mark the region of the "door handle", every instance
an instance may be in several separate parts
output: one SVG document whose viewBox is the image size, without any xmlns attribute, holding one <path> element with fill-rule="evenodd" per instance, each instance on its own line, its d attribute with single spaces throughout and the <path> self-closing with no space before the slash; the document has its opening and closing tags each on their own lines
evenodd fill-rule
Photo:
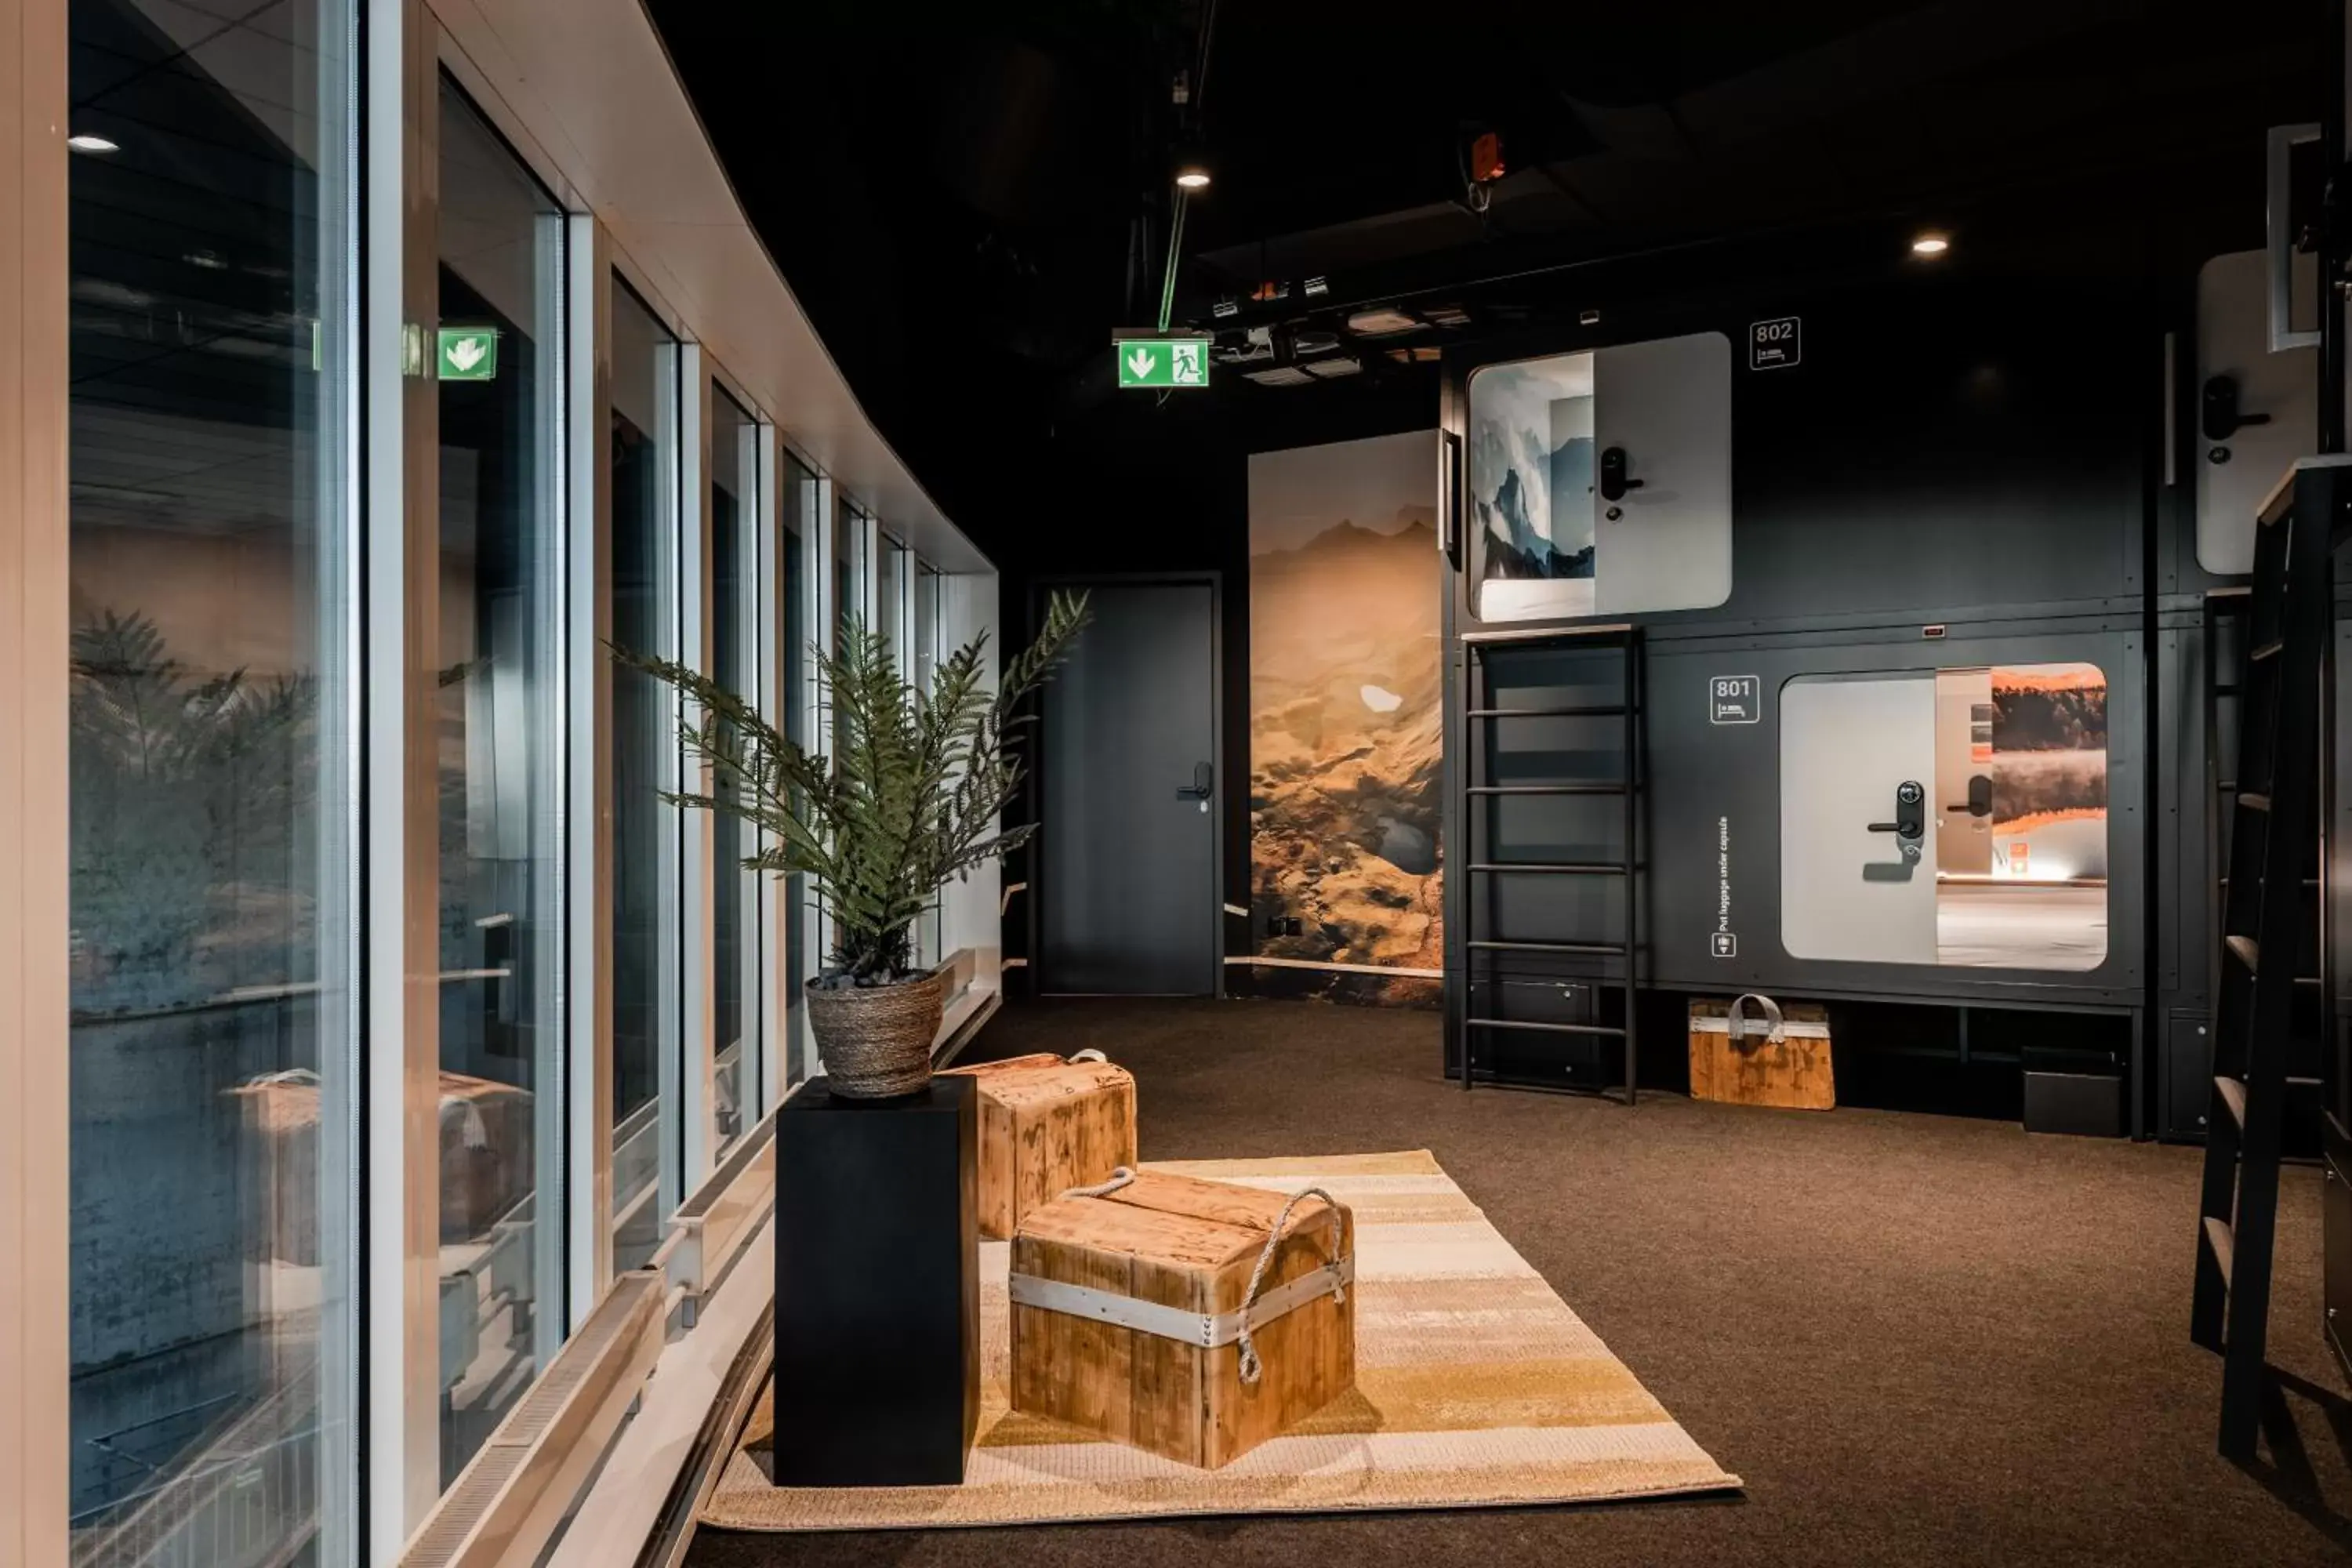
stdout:
<svg viewBox="0 0 2352 1568">
<path fill-rule="evenodd" d="M 1867 825 L 1868 830 L 1874 833 L 1892 833 L 1904 839 L 1917 840 L 1925 836 L 1924 799 L 1926 792 L 1916 781 L 1906 781 L 1897 787 L 1895 795 L 1895 820 L 1888 822 L 1874 822 Z"/>
<path fill-rule="evenodd" d="M 1947 812 L 1964 812 L 1974 817 L 1984 817 L 1990 816 L 1992 809 L 1991 795 L 1991 781 L 1989 775 L 1978 774 L 1970 777 L 1968 783 L 1968 800 L 1963 803 L 1948 805 L 1944 808 Z"/>
<path fill-rule="evenodd" d="M 2200 431 L 2209 442 L 2225 442 L 2242 427 L 2269 424 L 2272 418 L 2268 413 L 2250 413 L 2241 410 L 2239 383 L 2232 375 L 2218 374 L 2207 378 L 2201 389 Z"/>
<path fill-rule="evenodd" d="M 1599 487 L 1602 500 L 1612 502 L 1621 500 L 1628 491 L 1643 487 L 1644 481 L 1628 476 L 1628 454 L 1622 446 L 1612 446 L 1603 449 L 1601 455 Z"/>
<path fill-rule="evenodd" d="M 1195 764 L 1193 781 L 1190 785 L 1179 786 L 1175 792 L 1177 798 L 1199 800 L 1205 811 L 1207 802 L 1213 793 L 1213 767 L 1209 762 L 1200 762 Z"/>
</svg>

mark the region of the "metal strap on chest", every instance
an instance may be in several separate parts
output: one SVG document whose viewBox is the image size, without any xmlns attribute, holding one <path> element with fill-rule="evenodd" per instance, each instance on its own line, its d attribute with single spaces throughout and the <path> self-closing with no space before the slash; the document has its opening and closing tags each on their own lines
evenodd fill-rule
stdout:
<svg viewBox="0 0 2352 1568">
<path fill-rule="evenodd" d="M 1344 1300 L 1345 1289 L 1354 1280 L 1355 1260 L 1349 1256 L 1327 1264 L 1294 1280 L 1269 1290 L 1241 1310 L 1220 1314 L 1202 1314 L 1138 1300 L 1118 1293 L 1016 1273 L 1010 1276 L 1009 1295 L 1013 1303 L 1095 1321 L 1212 1349 L 1237 1342 L 1246 1330 L 1254 1331 L 1325 1296 Z"/>
</svg>

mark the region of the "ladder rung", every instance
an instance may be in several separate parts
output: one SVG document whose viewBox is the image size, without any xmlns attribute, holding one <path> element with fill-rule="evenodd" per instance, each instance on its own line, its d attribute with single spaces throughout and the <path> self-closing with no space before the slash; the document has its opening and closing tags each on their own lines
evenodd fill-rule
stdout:
<svg viewBox="0 0 2352 1568">
<path fill-rule="evenodd" d="M 1623 716 L 1628 710 L 1622 704 L 1608 705 L 1576 705 L 1534 708 L 1493 708 L 1466 710 L 1466 718 L 1491 720 L 1520 718 Z"/>
<path fill-rule="evenodd" d="M 2225 938 L 2225 945 L 2244 965 L 2249 974 L 2258 973 L 2259 959 L 2259 944 L 2247 936 L 2231 935 Z"/>
<path fill-rule="evenodd" d="M 2252 661 L 2264 661 L 2275 657 L 2279 654 L 2283 647 L 2283 640 L 2274 639 L 2259 646 L 2251 650 L 2249 657 Z"/>
<path fill-rule="evenodd" d="M 1488 940 L 1471 940 L 1465 945 L 1475 951 L 1570 955 L 1622 956 L 1626 951 L 1624 945 L 1616 943 L 1538 942 Z"/>
<path fill-rule="evenodd" d="M 2272 810 L 2272 800 L 2269 795 L 2249 792 L 2239 795 L 2237 804 L 2242 808 L 2267 814 Z"/>
<path fill-rule="evenodd" d="M 2316 889 L 2319 885 L 2319 879 L 2315 877 L 2305 877 L 2301 879 L 2301 886 L 2306 889 Z M 2231 879 L 2225 874 L 2217 879 L 2219 885 L 2225 888 L 2231 884 Z M 2257 877 L 2255 880 L 2260 881 L 2261 878 Z"/>
<path fill-rule="evenodd" d="M 1469 786 L 1465 793 L 1474 796 L 1579 796 L 1623 795 L 1629 786 L 1622 783 L 1586 783 L 1553 785 L 1506 785 Z"/>
<path fill-rule="evenodd" d="M 1625 1030 L 1613 1026 L 1469 1017 L 1464 1021 L 1470 1026 L 1499 1029 L 1559 1033 L 1612 1037 L 1622 1037 Z"/>
<path fill-rule="evenodd" d="M 2225 1286 L 2229 1283 L 2233 1262 L 2233 1237 L 2228 1223 L 2217 1217 L 2205 1216 L 2202 1230 L 2205 1244 L 2213 1254 Z"/>
<path fill-rule="evenodd" d="M 1537 873 L 1575 875 L 1626 875 L 1627 867 L 1614 863 L 1486 863 L 1468 866 L 1471 873 Z"/>
<path fill-rule="evenodd" d="M 2246 1127 L 2246 1085 L 2237 1079 L 2224 1075 L 2215 1077 L 2214 1086 L 2220 1098 L 2241 1131 Z"/>
</svg>

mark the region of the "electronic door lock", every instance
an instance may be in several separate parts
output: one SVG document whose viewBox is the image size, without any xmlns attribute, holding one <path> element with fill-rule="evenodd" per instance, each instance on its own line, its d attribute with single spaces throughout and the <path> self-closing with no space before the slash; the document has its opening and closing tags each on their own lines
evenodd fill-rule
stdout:
<svg viewBox="0 0 2352 1568">
<path fill-rule="evenodd" d="M 1644 480 L 1628 477 L 1628 454 L 1622 446 L 1611 446 L 1602 450 L 1600 462 L 1599 490 L 1603 500 L 1612 502 L 1621 501 L 1630 490 L 1643 488 Z"/>
<path fill-rule="evenodd" d="M 2240 409 L 2240 385 L 2235 376 L 2218 374 L 2208 377 L 2201 387 L 2200 429 L 2207 441 L 2226 442 L 2242 427 L 2268 424 L 2272 416 L 2267 413 L 2245 413 Z"/>
<path fill-rule="evenodd" d="M 1904 843 L 1906 855 L 1916 853 L 1918 841 L 1924 837 L 1926 827 L 1924 804 L 1927 793 L 1917 781 L 1906 781 L 1897 787 L 1895 794 L 1895 820 L 1889 822 L 1874 822 L 1868 825 L 1868 830 L 1876 833 L 1893 833 Z"/>
</svg>

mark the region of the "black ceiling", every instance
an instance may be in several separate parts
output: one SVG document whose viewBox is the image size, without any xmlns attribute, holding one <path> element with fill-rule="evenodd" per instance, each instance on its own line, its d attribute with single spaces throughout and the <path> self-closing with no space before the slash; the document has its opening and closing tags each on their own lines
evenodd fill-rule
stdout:
<svg viewBox="0 0 2352 1568">
<path fill-rule="evenodd" d="M 1941 219 L 2005 203 L 2024 213 L 2113 205 L 2118 211 L 2212 202 L 2216 169 L 2245 172 L 2243 199 L 2257 215 L 2263 128 L 2315 115 L 2325 84 L 2319 0 L 2263 0 L 2168 8 L 2098 0 L 1948 0 L 1936 4 L 1647 0 L 1604 8 L 1539 0 L 1321 6 L 1250 0 L 991 0 L 984 5 L 807 0 L 784 7 L 649 0 L 649 7 L 752 217 L 867 406 L 954 516 L 994 510 L 1006 469 L 1102 402 L 1110 331 L 1156 315 L 1168 233 L 1171 149 L 1188 130 L 1168 100 L 1171 75 L 1199 63 L 1202 24 L 1213 22 L 1196 125 L 1217 177 L 1187 214 L 1175 314 L 1207 324 L 1210 303 L 1266 279 L 1331 279 L 1329 303 L 1475 296 L 1480 280 L 1709 238 L 1883 219 Z M 1497 131 L 1509 173 L 1474 213 L 1462 173 L 1467 136 Z M 1282 396 L 1223 377 L 1217 399 Z"/>
</svg>

